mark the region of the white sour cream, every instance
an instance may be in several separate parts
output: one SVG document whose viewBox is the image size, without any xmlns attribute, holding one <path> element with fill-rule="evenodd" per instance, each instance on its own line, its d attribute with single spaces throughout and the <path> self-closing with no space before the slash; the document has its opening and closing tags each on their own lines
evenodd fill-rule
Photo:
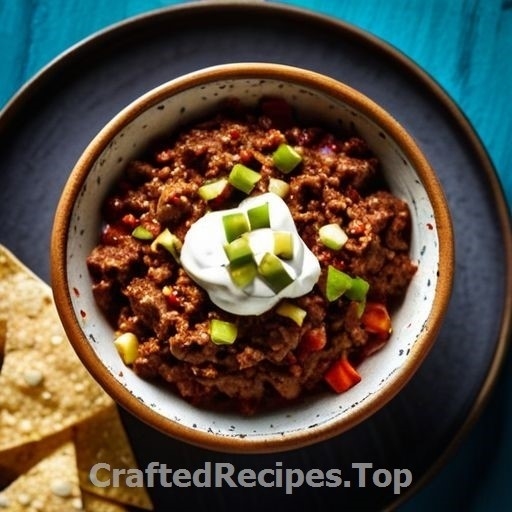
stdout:
<svg viewBox="0 0 512 512">
<path fill-rule="evenodd" d="M 270 309 L 282 299 L 303 296 L 311 290 L 320 276 L 320 266 L 317 259 L 300 237 L 290 212 L 285 202 L 274 193 L 266 193 L 261 195 L 248 198 L 241 203 L 238 208 L 207 213 L 191 226 L 185 237 L 180 256 L 182 266 L 191 278 L 205 290 L 214 304 L 226 311 L 239 315 L 259 315 Z M 232 282 L 227 268 L 229 261 L 225 253 L 224 246 L 227 242 L 223 225 L 222 218 L 228 214 L 247 210 L 266 203 L 269 205 L 270 228 L 262 228 L 249 233 L 249 243 L 257 264 L 265 252 L 273 250 L 273 231 L 289 231 L 293 238 L 293 258 L 282 262 L 294 281 L 278 293 L 274 293 L 258 275 L 252 284 L 242 289 Z"/>
</svg>

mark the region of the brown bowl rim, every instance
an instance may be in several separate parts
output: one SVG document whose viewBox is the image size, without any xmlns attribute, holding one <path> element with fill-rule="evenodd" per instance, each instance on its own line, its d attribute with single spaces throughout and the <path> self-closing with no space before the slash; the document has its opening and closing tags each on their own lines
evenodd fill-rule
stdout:
<svg viewBox="0 0 512 512">
<path fill-rule="evenodd" d="M 86 148 L 71 171 L 56 208 L 51 236 L 51 281 L 54 299 L 64 329 L 79 358 L 95 379 L 118 404 L 147 424 L 170 436 L 200 447 L 231 453 L 267 453 L 295 449 L 329 439 L 346 431 L 365 420 L 386 404 L 405 386 L 424 360 L 435 342 L 451 297 L 455 261 L 453 228 L 449 208 L 441 185 L 433 169 L 413 138 L 393 116 L 364 94 L 337 80 L 313 71 L 292 66 L 259 62 L 243 62 L 217 65 L 191 72 L 158 86 L 135 100 L 107 123 Z M 433 209 L 439 244 L 438 278 L 434 300 L 423 331 L 416 341 L 407 358 L 395 375 L 391 383 L 337 420 L 306 430 L 268 437 L 221 436 L 187 427 L 167 418 L 146 406 L 113 377 L 92 349 L 73 310 L 66 271 L 66 251 L 71 212 L 91 166 L 115 135 L 144 111 L 157 104 L 168 96 L 205 83 L 226 79 L 240 79 L 245 78 L 277 79 L 296 83 L 339 98 L 384 128 L 410 161 L 426 190 Z"/>
</svg>

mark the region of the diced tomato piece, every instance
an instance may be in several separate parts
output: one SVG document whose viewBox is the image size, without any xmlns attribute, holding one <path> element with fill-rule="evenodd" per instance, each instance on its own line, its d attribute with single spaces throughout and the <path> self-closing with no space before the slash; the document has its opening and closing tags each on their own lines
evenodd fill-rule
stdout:
<svg viewBox="0 0 512 512">
<path fill-rule="evenodd" d="M 324 379 L 336 393 L 341 393 L 346 391 L 361 381 L 361 376 L 348 360 L 346 356 L 344 356 L 334 363 L 333 363 L 324 375 Z"/>
<path fill-rule="evenodd" d="M 234 128 L 230 130 L 229 134 L 231 139 L 234 140 L 238 140 L 240 137 L 240 132 L 238 129 Z"/>
<path fill-rule="evenodd" d="M 240 162 L 245 165 L 250 166 L 251 163 L 254 157 L 252 151 L 248 150 L 249 149 L 242 148 L 239 153 L 240 158 Z"/>
<path fill-rule="evenodd" d="M 181 302 L 180 298 L 175 290 L 168 286 L 164 286 L 163 290 L 162 291 L 166 299 L 168 304 L 173 308 L 178 308 L 181 306 Z"/>
<path fill-rule="evenodd" d="M 139 223 L 138 219 L 132 214 L 130 213 L 124 215 L 121 220 L 123 224 L 132 229 L 136 227 Z"/>
<path fill-rule="evenodd" d="M 300 361 L 306 356 L 312 352 L 315 352 L 323 349 L 326 346 L 327 338 L 324 326 L 318 328 L 314 328 L 309 330 L 304 333 L 299 344 L 297 348 L 297 356 Z"/>
<path fill-rule="evenodd" d="M 368 333 L 377 335 L 381 339 L 387 340 L 390 336 L 392 331 L 392 325 L 390 316 L 385 305 L 381 303 L 372 302 L 368 302 L 365 307 L 365 309 L 361 317 L 361 322 L 363 327 Z"/>
<path fill-rule="evenodd" d="M 179 297 L 175 294 L 171 294 L 166 297 L 167 301 L 171 307 L 176 308 L 181 306 L 181 303 Z"/>
<path fill-rule="evenodd" d="M 182 199 L 180 195 L 176 194 L 167 199 L 168 204 L 172 204 L 173 205 L 178 206 L 182 203 Z"/>
</svg>

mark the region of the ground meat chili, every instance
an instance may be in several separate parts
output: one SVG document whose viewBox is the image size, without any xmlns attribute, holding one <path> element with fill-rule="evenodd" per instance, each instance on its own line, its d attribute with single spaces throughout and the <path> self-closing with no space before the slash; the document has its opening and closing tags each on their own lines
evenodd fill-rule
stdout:
<svg viewBox="0 0 512 512">
<path fill-rule="evenodd" d="M 322 389 L 341 392 L 360 381 L 356 365 L 387 342 L 391 328 L 389 313 L 403 298 L 416 267 L 409 257 L 410 213 L 406 203 L 390 193 L 380 173 L 379 163 L 362 138 L 348 134 L 336 134 L 318 126 L 299 126 L 286 102 L 275 98 L 263 98 L 256 109 L 246 110 L 235 99 L 226 103 L 214 117 L 183 129 L 127 165 L 125 172 L 103 204 L 104 227 L 98 244 L 87 259 L 96 301 L 118 333 L 133 333 L 138 339 L 138 354 L 131 367 L 141 378 L 167 384 L 187 400 L 201 408 L 234 408 L 246 415 L 295 400 Z M 162 247 L 152 248 L 151 240 L 166 228 L 182 241 L 191 225 L 209 211 L 234 207 L 247 196 L 230 185 L 209 202 L 199 197 L 198 190 L 204 183 L 227 176 L 235 163 L 244 164 L 262 175 L 250 195 L 266 193 L 273 177 L 289 184 L 285 198 L 301 238 L 319 260 L 322 274 L 311 292 L 291 302 L 306 312 L 302 324 L 276 313 L 276 307 L 260 315 L 236 316 L 213 305 L 205 291 L 192 280 L 171 253 Z M 328 302 L 325 291 L 327 273 L 329 266 L 365 280 L 370 286 L 363 304 L 343 296 Z M 303 159 L 293 171 L 285 175 L 273 165 L 272 153 L 283 142 L 298 150 Z M 237 324 L 238 337 L 233 344 L 217 345 L 210 340 L 209 324 L 214 317 Z M 331 223 L 339 223 L 349 238 L 340 250 L 329 249 L 318 238 L 319 227 Z M 132 231 L 141 225 L 146 237 L 134 237 Z"/>
</svg>

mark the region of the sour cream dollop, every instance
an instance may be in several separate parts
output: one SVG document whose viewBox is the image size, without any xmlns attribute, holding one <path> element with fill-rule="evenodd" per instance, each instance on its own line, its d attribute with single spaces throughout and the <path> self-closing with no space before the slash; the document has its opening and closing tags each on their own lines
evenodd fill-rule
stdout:
<svg viewBox="0 0 512 512">
<path fill-rule="evenodd" d="M 272 308 L 283 298 L 293 298 L 308 294 L 320 277 L 320 266 L 318 260 L 300 237 L 290 212 L 285 202 L 275 193 L 266 193 L 257 196 L 246 198 L 237 208 L 207 213 L 191 226 L 185 237 L 180 256 L 181 264 L 190 277 L 206 291 L 213 303 L 224 310 L 237 315 L 259 315 Z M 258 264 L 264 253 L 272 251 L 274 231 L 289 231 L 293 236 L 293 257 L 283 263 L 293 281 L 279 292 L 275 293 L 260 276 L 256 276 L 253 282 L 242 289 L 234 284 L 228 271 L 229 261 L 224 248 L 227 242 L 222 217 L 232 213 L 243 212 L 266 203 L 269 207 L 270 228 L 261 228 L 248 233 L 249 243 L 255 260 Z"/>
</svg>

